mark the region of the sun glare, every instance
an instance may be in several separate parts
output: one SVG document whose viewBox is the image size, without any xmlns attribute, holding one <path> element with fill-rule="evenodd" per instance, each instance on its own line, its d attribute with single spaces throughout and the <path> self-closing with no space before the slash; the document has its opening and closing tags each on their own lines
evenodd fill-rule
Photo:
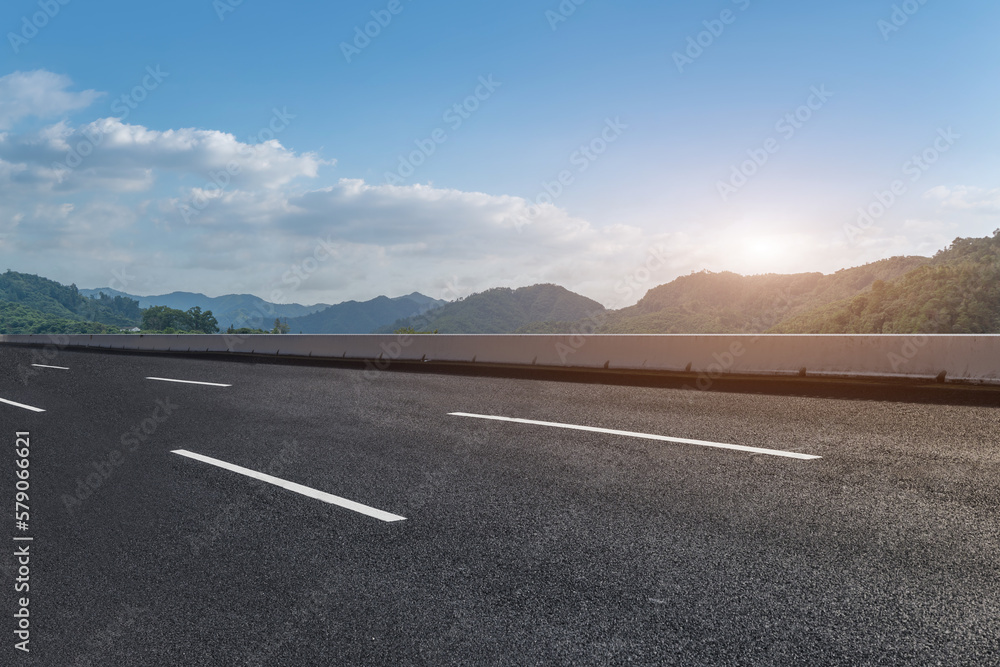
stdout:
<svg viewBox="0 0 1000 667">
<path fill-rule="evenodd" d="M 788 257 L 789 243 L 784 237 L 776 235 L 755 235 L 743 240 L 741 245 L 742 267 L 744 271 L 756 273 L 778 272 L 783 265 L 787 264 Z"/>
</svg>

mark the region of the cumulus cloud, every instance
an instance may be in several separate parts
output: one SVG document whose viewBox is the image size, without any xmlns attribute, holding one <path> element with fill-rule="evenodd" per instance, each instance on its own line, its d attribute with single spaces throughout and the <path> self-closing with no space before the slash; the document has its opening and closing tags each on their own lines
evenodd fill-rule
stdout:
<svg viewBox="0 0 1000 667">
<path fill-rule="evenodd" d="M 74 92 L 66 90 L 73 84 L 69 77 L 42 70 L 26 72 L 16 72 L 0 77 L 0 130 L 10 129 L 17 121 L 27 117 L 50 118 L 88 107 L 103 94 L 93 90 Z"/>
<path fill-rule="evenodd" d="M 271 284 L 278 282 L 283 274 L 321 249 L 325 264 L 311 277 L 310 290 L 340 284 L 345 269 L 361 279 L 377 279 L 397 290 L 412 291 L 414 283 L 429 288 L 458 273 L 469 290 L 550 280 L 563 283 L 567 277 L 582 278 L 607 269 L 607 262 L 619 262 L 626 254 L 640 255 L 641 230 L 621 225 L 600 229 L 551 205 L 525 222 L 530 203 L 523 198 L 414 185 L 407 186 L 373 185 L 358 179 L 342 179 L 332 186 L 302 192 L 233 190 L 217 198 L 191 225 L 173 225 L 176 235 L 197 239 L 185 251 L 194 264 L 209 262 L 220 252 L 243 257 L 271 275 Z M 170 219 L 169 205 L 159 212 Z M 631 238 L 626 252 L 619 246 Z"/>
<path fill-rule="evenodd" d="M 115 118 L 103 118 L 77 127 L 61 122 L 31 134 L 22 135 L 8 134 L 0 135 L 0 159 L 10 166 L 0 172 L 0 189 L 5 182 L 13 183 L 17 171 L 16 186 L 63 192 L 90 190 L 127 191 L 146 190 L 153 186 L 157 175 L 169 173 L 187 177 L 200 188 L 216 182 L 237 188 L 277 188 L 299 177 L 314 178 L 321 166 L 333 163 L 319 158 L 315 153 L 298 154 L 284 147 L 275 139 L 256 144 L 245 143 L 224 132 L 189 128 L 161 131 L 124 123 Z"/>
<path fill-rule="evenodd" d="M 358 178 L 324 179 L 323 168 L 335 163 L 312 152 L 296 152 L 280 144 L 276 122 L 256 143 L 242 142 L 224 131 L 186 128 L 157 130 L 109 117 L 75 125 L 65 120 L 28 132 L 0 132 L 0 248 L 15 268 L 88 287 L 109 287 L 140 294 L 182 290 L 219 294 L 249 291 L 272 301 L 314 303 L 420 292 L 449 300 L 491 287 L 554 282 L 616 308 L 634 303 L 649 289 L 693 270 L 733 270 L 749 273 L 835 270 L 893 254 L 912 254 L 943 241 L 943 229 L 927 222 L 891 232 L 873 227 L 853 248 L 838 228 L 782 229 L 747 223 L 664 220 L 664 225 L 638 226 L 612 220 L 598 225 L 553 204 L 536 205 L 524 197 L 421 185 L 372 184 Z M 0 123 L 85 106 L 94 95 L 66 92 L 70 81 L 49 73 L 28 73 L 35 87 L 19 82 L 11 99 L 0 103 Z M 943 200 L 989 202 L 997 193 L 933 192 Z"/>
</svg>

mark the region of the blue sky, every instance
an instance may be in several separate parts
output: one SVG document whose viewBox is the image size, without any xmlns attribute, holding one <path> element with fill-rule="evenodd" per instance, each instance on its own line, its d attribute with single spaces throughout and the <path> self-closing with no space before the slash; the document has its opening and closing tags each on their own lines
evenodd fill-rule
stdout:
<svg viewBox="0 0 1000 667">
<path fill-rule="evenodd" d="M 71 0 L 9 1 L 0 8 L 0 267 L 39 274 L 82 287 L 113 287 L 141 295 L 187 289 L 214 295 L 246 291 L 275 301 L 313 303 L 420 292 L 446 300 L 491 287 L 555 282 L 617 308 L 634 302 L 649 288 L 697 269 L 763 272 L 831 271 L 899 254 L 932 254 L 958 236 L 986 236 L 1000 225 L 1000 46 L 995 36 L 1000 6 L 988 0 L 807 3 L 782 0 L 455 2 L 384 0 L 344 3 L 180 0 L 167 4 Z"/>
</svg>

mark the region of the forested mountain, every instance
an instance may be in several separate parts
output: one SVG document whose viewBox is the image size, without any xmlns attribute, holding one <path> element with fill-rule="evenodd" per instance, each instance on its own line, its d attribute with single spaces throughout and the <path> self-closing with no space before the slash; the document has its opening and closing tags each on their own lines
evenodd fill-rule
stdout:
<svg viewBox="0 0 1000 667">
<path fill-rule="evenodd" d="M 105 324 L 62 318 L 36 310 L 22 304 L 6 301 L 0 301 L 0 334 L 51 334 L 74 333 L 94 334 L 109 333 L 119 333 L 119 327 Z"/>
<path fill-rule="evenodd" d="M 636 305 L 613 311 L 590 299 L 553 284 L 490 289 L 448 304 L 417 293 L 391 299 L 383 296 L 364 302 L 350 301 L 287 320 L 287 330 L 296 333 L 390 333 L 399 329 L 448 333 L 876 333 L 1000 333 L 1000 229 L 989 238 L 960 238 L 933 257 L 895 257 L 829 274 L 813 273 L 742 276 L 734 273 L 695 272 L 649 290 Z M 115 332 L 121 327 L 160 322 L 159 328 L 212 331 L 212 322 L 200 322 L 202 308 L 191 300 L 238 309 L 239 317 L 216 316 L 221 327 L 245 324 L 247 306 L 258 320 L 250 325 L 271 329 L 276 314 L 262 319 L 260 309 L 285 308 L 245 294 L 214 298 L 175 291 L 159 308 L 141 311 L 139 302 L 115 291 L 91 298 L 77 288 L 32 275 L 8 271 L 0 276 L 0 333 Z M 187 313 L 170 309 L 186 306 Z M 146 302 L 164 297 L 142 297 Z"/>
<path fill-rule="evenodd" d="M 437 331 L 441 333 L 512 333 L 534 322 L 553 320 L 571 321 L 585 318 L 594 313 L 602 313 L 606 310 L 600 303 L 553 284 L 539 284 L 514 290 L 509 288 L 493 288 L 450 303 L 417 317 L 400 320 L 378 331 L 385 333 L 404 328 L 410 328 L 420 331 Z"/>
<path fill-rule="evenodd" d="M 570 333 L 575 332 L 626 333 L 1000 333 L 1000 229 L 988 238 L 960 238 L 933 257 L 895 257 L 825 275 L 817 273 L 742 276 L 734 273 L 694 273 L 650 290 L 636 305 L 580 321 L 534 322 L 520 329 L 527 333 Z"/>
<path fill-rule="evenodd" d="M 118 333 L 121 329 L 139 326 L 145 331 L 190 332 L 215 332 L 216 322 L 222 327 L 252 327 L 270 331 L 278 318 L 283 320 L 281 328 L 296 333 L 366 333 L 401 318 L 421 313 L 447 303 L 418 293 L 392 299 L 382 296 L 363 303 L 351 301 L 336 306 L 287 304 L 273 304 L 253 295 L 231 295 L 208 297 L 202 294 L 179 292 L 150 297 L 136 297 L 108 288 L 97 290 L 81 290 L 38 276 L 8 271 L 0 277 L 0 333 Z M 222 314 L 212 310 L 212 306 L 220 308 Z"/>
<path fill-rule="evenodd" d="M 891 281 L 876 281 L 869 292 L 851 298 L 838 301 L 791 318 L 775 327 L 773 332 L 806 333 L 1000 333 L 1000 229 L 990 238 L 957 238 L 949 248 L 938 252 L 929 262 Z"/>
<path fill-rule="evenodd" d="M 877 280 L 891 280 L 930 262 L 926 257 L 896 257 L 825 275 L 820 273 L 743 275 L 728 272 L 716 273 L 702 272 L 680 277 L 671 282 L 649 290 L 636 305 L 610 312 L 596 331 L 600 333 L 763 333 L 788 318 L 838 300 L 855 296 L 867 289 Z"/>
<path fill-rule="evenodd" d="M 305 316 L 288 319 L 289 331 L 294 333 L 368 333 L 401 319 L 415 316 L 445 304 L 445 301 L 433 299 L 417 292 L 408 295 L 394 298 L 380 296 L 365 302 L 349 301 L 330 306 L 323 310 Z"/>
<path fill-rule="evenodd" d="M 196 307 L 204 311 L 212 311 L 223 328 L 230 325 L 237 327 L 249 326 L 270 328 L 275 318 L 287 319 L 301 317 L 328 307 L 328 304 L 318 304 L 307 306 L 295 303 L 287 304 L 272 303 L 251 294 L 232 294 L 215 297 L 209 297 L 204 294 L 177 291 L 162 295 L 148 296 L 134 296 L 108 288 L 79 290 L 82 295 L 95 296 L 102 292 L 106 294 L 123 296 L 136 300 L 143 309 L 153 306 L 163 306 L 177 310 L 186 311 Z"/>
<path fill-rule="evenodd" d="M 136 301 L 120 296 L 105 296 L 94 299 L 84 295 L 73 285 L 67 286 L 36 275 L 20 273 L 9 270 L 0 275 L 0 333 L 53 333 L 66 331 L 67 328 L 85 333 L 117 332 L 119 328 L 137 325 L 141 319 L 141 311 Z M 79 324 L 84 322 L 96 323 L 96 326 L 83 326 Z"/>
</svg>

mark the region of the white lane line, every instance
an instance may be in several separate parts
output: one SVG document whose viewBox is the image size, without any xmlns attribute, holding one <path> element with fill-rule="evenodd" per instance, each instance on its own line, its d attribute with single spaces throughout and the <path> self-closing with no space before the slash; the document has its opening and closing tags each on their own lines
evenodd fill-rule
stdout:
<svg viewBox="0 0 1000 667">
<path fill-rule="evenodd" d="M 35 364 L 31 364 L 32 366 L 42 368 L 56 369 L 65 370 L 69 370 L 69 368 L 67 367 L 55 366 L 51 365 Z"/>
<path fill-rule="evenodd" d="M 230 384 L 224 384 L 208 382 L 194 381 L 166 378 L 154 377 L 146 377 L 146 379 L 151 380 L 191 384 L 222 387 L 228 387 L 233 386 Z"/>
<path fill-rule="evenodd" d="M 172 453 L 187 457 L 222 468 L 287 489 L 294 492 L 351 510 L 387 522 L 403 521 L 406 518 L 374 508 L 343 498 L 317 490 L 223 461 L 185 450 L 173 450 Z"/>
<path fill-rule="evenodd" d="M 0 403 L 2 403 L 36 412 L 45 412 L 45 410 L 43 409 L 27 405 L 4 399 L 0 398 Z"/>
<path fill-rule="evenodd" d="M 527 419 L 454 412 L 449 415 L 537 425 L 618 435 L 684 444 L 726 449 L 806 460 L 823 458 L 816 455 L 722 443 L 626 431 L 562 423 L 540 421 Z"/>
</svg>

